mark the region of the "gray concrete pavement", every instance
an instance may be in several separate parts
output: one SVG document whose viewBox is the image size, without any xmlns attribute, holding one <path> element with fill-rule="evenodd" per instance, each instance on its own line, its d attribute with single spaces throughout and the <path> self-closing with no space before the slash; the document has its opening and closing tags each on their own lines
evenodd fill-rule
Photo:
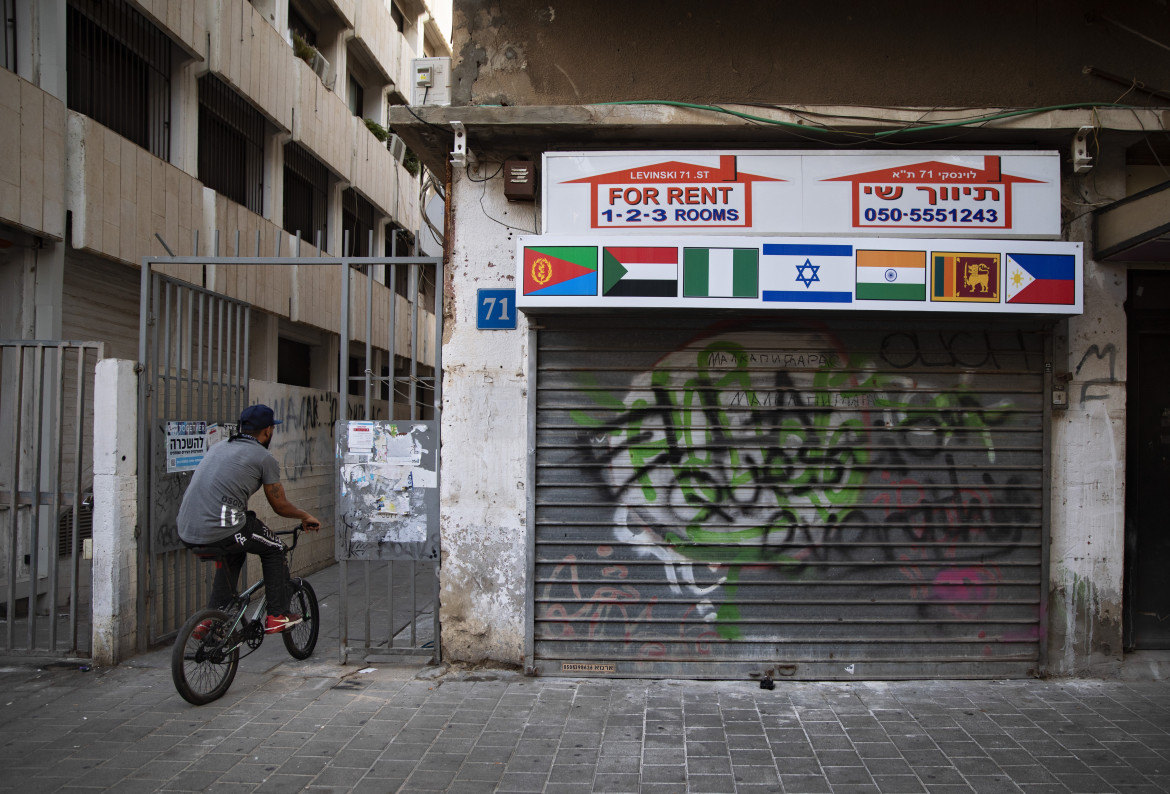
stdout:
<svg viewBox="0 0 1170 794">
<path fill-rule="evenodd" d="M 527 678 L 511 671 L 450 669 L 414 665 L 340 666 L 336 647 L 335 572 L 312 577 L 326 607 L 325 635 L 313 659 L 297 663 L 271 640 L 245 661 L 229 693 L 216 703 L 196 708 L 181 700 L 172 687 L 166 649 L 113 668 L 83 672 L 74 664 L 6 664 L 0 671 L 0 790 L 26 792 L 73 791 L 358 792 L 850 792 L 1170 792 L 1170 687 L 1157 681 L 1058 681 L 779 683 L 769 692 L 752 682 L 716 682 Z"/>
</svg>

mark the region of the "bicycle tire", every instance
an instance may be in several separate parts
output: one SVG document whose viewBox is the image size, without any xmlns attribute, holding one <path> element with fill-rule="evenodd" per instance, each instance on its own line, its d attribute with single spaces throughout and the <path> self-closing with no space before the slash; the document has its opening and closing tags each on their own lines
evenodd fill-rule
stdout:
<svg viewBox="0 0 1170 794">
<path fill-rule="evenodd" d="M 194 705 L 204 705 L 221 697 L 229 688 L 237 671 L 239 659 L 239 649 L 235 648 L 226 654 L 222 650 L 228 616 L 224 611 L 207 608 L 192 615 L 179 631 L 172 649 L 171 664 L 172 677 L 176 689 L 183 699 Z M 211 627 L 201 639 L 192 635 L 205 620 L 211 620 Z"/>
<path fill-rule="evenodd" d="M 286 648 L 292 657 L 301 660 L 308 658 L 314 650 L 319 634 L 319 606 L 314 590 L 308 582 L 299 578 L 293 578 L 290 582 L 290 611 L 302 614 L 302 622 L 282 632 L 282 638 Z"/>
</svg>

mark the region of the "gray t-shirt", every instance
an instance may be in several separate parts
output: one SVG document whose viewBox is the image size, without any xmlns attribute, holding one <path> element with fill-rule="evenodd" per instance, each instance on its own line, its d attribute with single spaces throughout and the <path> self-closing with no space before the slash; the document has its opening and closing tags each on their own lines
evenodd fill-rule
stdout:
<svg viewBox="0 0 1170 794">
<path fill-rule="evenodd" d="M 213 543 L 228 537 L 245 524 L 248 500 L 262 485 L 279 482 L 279 466 L 268 450 L 252 437 L 243 434 L 212 446 L 197 467 L 182 501 L 178 516 L 178 532 L 181 539 L 192 544 Z"/>
</svg>

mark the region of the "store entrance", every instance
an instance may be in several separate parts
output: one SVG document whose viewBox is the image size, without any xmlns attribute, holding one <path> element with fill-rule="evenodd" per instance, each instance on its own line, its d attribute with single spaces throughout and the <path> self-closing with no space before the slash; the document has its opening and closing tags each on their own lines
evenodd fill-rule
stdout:
<svg viewBox="0 0 1170 794">
<path fill-rule="evenodd" d="M 1170 524 L 1166 516 L 1166 495 L 1170 482 L 1170 367 L 1166 367 L 1166 355 L 1170 347 L 1170 272 L 1130 271 L 1128 313 L 1129 365 L 1128 369 L 1125 645 L 1130 650 L 1170 649 L 1170 591 L 1165 572 L 1170 566 Z"/>
</svg>

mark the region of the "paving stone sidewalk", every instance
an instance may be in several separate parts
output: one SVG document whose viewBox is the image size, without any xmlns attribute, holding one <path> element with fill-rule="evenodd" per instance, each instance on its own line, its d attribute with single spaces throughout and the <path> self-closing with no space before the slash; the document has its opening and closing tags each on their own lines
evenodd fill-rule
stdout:
<svg viewBox="0 0 1170 794">
<path fill-rule="evenodd" d="M 1170 792 L 1170 688 L 1161 682 L 1087 681 L 779 683 L 769 692 L 752 682 L 643 681 L 525 677 L 511 671 L 397 665 L 343 666 L 326 636 L 313 659 L 297 663 L 274 641 L 243 662 L 230 692 L 217 703 L 195 708 L 179 698 L 170 681 L 168 650 L 147 654 L 115 668 L 82 672 L 73 664 L 0 666 L 0 791 L 418 792 L 896 792 Z"/>
</svg>

